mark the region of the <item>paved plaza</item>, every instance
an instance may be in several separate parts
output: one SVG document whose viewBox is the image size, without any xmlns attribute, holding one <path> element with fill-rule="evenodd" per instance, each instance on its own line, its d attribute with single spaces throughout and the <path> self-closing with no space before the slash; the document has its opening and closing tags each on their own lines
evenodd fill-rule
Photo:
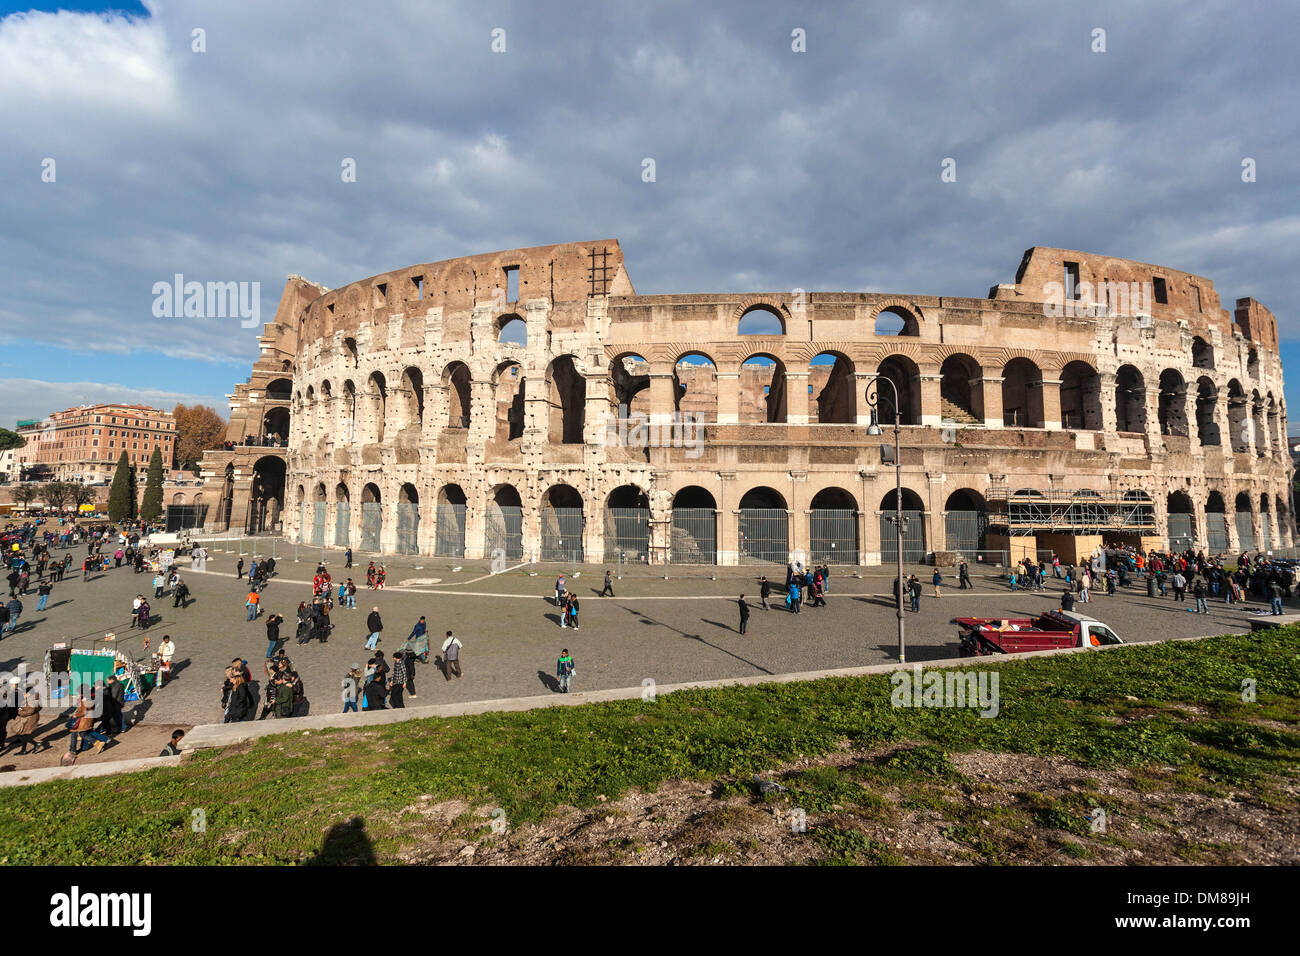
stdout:
<svg viewBox="0 0 1300 956">
<path fill-rule="evenodd" d="M 602 567 L 527 566 L 492 575 L 481 562 L 388 561 L 390 587 L 378 592 L 364 589 L 365 559 L 351 570 L 362 585 L 354 612 L 336 607 L 334 634 L 327 644 L 296 645 L 292 624 L 298 601 L 309 600 L 318 550 L 296 563 L 281 543 L 276 577 L 263 592 L 263 612 L 284 614 L 286 650 L 304 680 L 311 713 L 341 710 L 340 683 L 351 664 L 365 664 L 365 617 L 378 604 L 385 626 L 380 648 L 389 653 L 406 638 L 420 614 L 427 616 L 434 652 L 449 628 L 461 638 L 464 677 L 447 682 L 433 664 L 417 666 L 417 705 L 535 695 L 554 688 L 554 665 L 561 648 L 568 647 L 578 664 L 574 690 L 588 690 L 751 676 L 886 663 L 896 658 L 896 631 L 888 571 L 877 568 L 833 571 L 828 606 L 793 615 L 777 607 L 765 613 L 758 605 L 758 576 L 767 570 L 779 586 L 783 568 L 671 569 L 668 581 L 653 568 L 637 567 L 615 583 L 616 598 L 600 598 Z M 264 621 L 245 622 L 246 583 L 234 578 L 236 555 L 217 552 L 209 558 L 206 574 L 181 567 L 194 598 L 188 609 L 174 609 L 170 597 L 151 602 L 162 618 L 148 632 L 154 647 L 169 633 L 177 645 L 175 678 L 140 705 L 135 718 L 144 723 L 184 725 L 219 722 L 223 668 L 235 655 L 248 658 L 259 691 L 266 645 Z M 76 574 L 55 587 L 48 610 L 36 613 L 33 593 L 18 631 L 0 642 L 0 665 L 11 671 L 22 661 L 38 668 L 49 645 L 61 640 L 83 648 L 110 631 L 138 656 L 142 650 L 142 633 L 127 626 L 132 597 L 150 591 L 151 575 L 114 569 L 83 583 Z M 975 591 L 962 592 L 945 585 L 943 598 L 933 598 L 928 567 L 910 568 L 927 582 L 920 612 L 906 614 L 908 661 L 919 662 L 958 655 L 953 616 L 1030 616 L 1058 606 L 1060 587 L 1041 592 L 1011 592 L 994 568 L 974 571 Z M 1148 599 L 1144 589 L 1130 588 L 1113 597 L 1097 596 L 1080 610 L 1100 618 L 1130 642 L 1246 631 L 1251 614 L 1216 602 L 1208 615 L 1193 615 L 1169 598 Z M 581 600 L 581 629 L 561 629 L 550 597 L 560 569 Z M 743 591 L 753 605 L 747 635 L 739 635 L 736 597 Z M 346 576 L 341 555 L 325 553 L 336 582 Z"/>
</svg>

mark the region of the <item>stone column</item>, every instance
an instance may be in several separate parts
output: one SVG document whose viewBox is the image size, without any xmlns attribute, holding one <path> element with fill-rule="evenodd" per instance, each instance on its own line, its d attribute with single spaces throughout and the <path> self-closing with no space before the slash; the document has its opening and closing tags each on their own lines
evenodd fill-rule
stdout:
<svg viewBox="0 0 1300 956">
<path fill-rule="evenodd" d="M 928 547 L 931 552 L 947 551 L 945 513 L 941 499 L 944 477 L 943 473 L 927 473 L 927 493 L 926 510 L 927 532 L 926 539 Z"/>
<path fill-rule="evenodd" d="M 717 530 L 717 565 L 722 566 L 734 566 L 738 564 L 739 553 L 738 542 L 738 515 L 734 512 L 739 503 L 739 498 L 733 501 L 736 472 L 718 472 L 720 492 L 717 504 L 718 511 Z"/>
<path fill-rule="evenodd" d="M 1148 385 L 1144 389 L 1143 399 L 1145 410 L 1145 432 L 1150 450 L 1155 451 L 1163 450 L 1164 441 L 1159 422 L 1159 387 Z"/>
<path fill-rule="evenodd" d="M 1102 431 L 1108 435 L 1112 435 L 1118 431 L 1118 422 L 1115 404 L 1115 392 L 1117 376 L 1110 372 L 1103 372 L 1099 374 L 1099 381 L 1102 427 Z"/>
<path fill-rule="evenodd" d="M 1002 387 L 1004 379 L 1000 377 L 984 377 L 982 381 L 984 420 L 985 427 L 991 429 L 1000 429 L 1004 427 L 1004 412 L 1002 396 Z"/>
<path fill-rule="evenodd" d="M 862 485 L 862 528 L 861 535 L 862 565 L 878 566 L 881 562 L 881 543 L 879 503 L 880 499 L 880 489 L 874 472 L 860 470 L 859 475 Z"/>
<path fill-rule="evenodd" d="M 923 372 L 919 374 L 920 414 L 919 423 L 924 426 L 939 427 L 942 421 L 941 392 L 941 376 L 936 373 L 927 373 Z"/>
<path fill-rule="evenodd" d="M 666 371 L 653 369 L 650 373 L 649 395 L 651 424 L 660 427 L 665 423 L 672 423 L 676 407 L 674 392 L 674 369 L 670 364 Z"/>
<path fill-rule="evenodd" d="M 855 398 L 855 405 L 857 409 L 856 424 L 861 425 L 870 425 L 871 409 L 866 400 L 866 396 L 871 384 L 871 380 L 875 373 L 869 372 L 855 372 L 854 376 L 856 389 Z"/>
<path fill-rule="evenodd" d="M 488 486 L 487 480 L 480 478 L 470 483 L 470 487 L 462 489 L 466 491 L 466 516 L 465 555 L 466 559 L 491 558 L 485 551 L 484 545 Z"/>
<path fill-rule="evenodd" d="M 790 481 L 788 499 L 788 523 L 787 540 L 789 553 L 801 550 L 805 553 L 805 567 L 812 563 L 810 517 L 810 501 L 807 491 L 807 473 L 802 471 L 791 471 L 789 475 Z"/>
<path fill-rule="evenodd" d="M 786 401 L 787 409 L 786 420 L 788 424 L 808 424 L 810 414 L 810 405 L 808 392 L 810 372 L 806 370 L 786 371 Z"/>
<path fill-rule="evenodd" d="M 717 419 L 719 424 L 738 424 L 739 394 L 739 370 L 730 369 L 724 372 L 720 369 L 716 372 L 717 384 Z"/>
<path fill-rule="evenodd" d="M 1041 382 L 1044 427 L 1049 430 L 1062 430 L 1061 395 L 1061 380 L 1044 378 Z"/>
</svg>

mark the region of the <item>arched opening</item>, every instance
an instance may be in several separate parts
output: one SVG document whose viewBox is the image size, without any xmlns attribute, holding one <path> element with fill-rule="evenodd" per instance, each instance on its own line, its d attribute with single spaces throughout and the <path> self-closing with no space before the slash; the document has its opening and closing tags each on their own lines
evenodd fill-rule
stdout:
<svg viewBox="0 0 1300 956">
<path fill-rule="evenodd" d="M 343 426 L 342 433 L 343 443 L 349 445 L 355 442 L 357 437 L 356 418 L 357 402 L 355 384 L 350 380 L 346 380 L 343 384 L 342 401 Z"/>
<path fill-rule="evenodd" d="M 276 456 L 264 456 L 254 464 L 248 516 L 245 526 L 249 534 L 279 532 L 281 525 L 281 513 L 285 504 L 285 484 L 286 466 L 283 458 Z"/>
<path fill-rule="evenodd" d="M 1193 367 L 1198 369 L 1213 370 L 1215 366 L 1213 347 L 1208 341 L 1198 336 L 1193 338 L 1191 351 Z"/>
<path fill-rule="evenodd" d="M 494 436 L 499 443 L 519 442 L 524 434 L 526 389 L 522 366 L 516 361 L 507 361 L 497 368 L 493 383 L 496 410 Z"/>
<path fill-rule="evenodd" d="M 1044 416 L 1042 376 L 1041 370 L 1029 359 L 1021 357 L 1012 360 L 1004 367 L 1002 389 L 1004 423 L 1005 427 L 1030 428 L 1044 428 Z"/>
<path fill-rule="evenodd" d="M 919 368 L 907 357 L 895 355 L 886 358 L 878 366 L 877 372 L 880 377 L 888 379 L 893 383 L 894 389 L 880 382 L 873 382 L 868 386 L 867 405 L 874 408 L 878 424 L 886 427 L 892 425 L 895 420 L 895 388 L 898 396 L 897 410 L 901 425 L 916 425 L 920 423 L 920 387 Z"/>
<path fill-rule="evenodd" d="M 983 378 L 982 368 L 970 355 L 954 354 L 945 359 L 940 368 L 941 419 L 946 423 L 984 425 Z"/>
<path fill-rule="evenodd" d="M 738 320 L 737 335 L 748 335 L 780 336 L 786 334 L 786 330 L 783 317 L 775 308 L 765 305 L 756 305 L 745 311 Z"/>
<path fill-rule="evenodd" d="M 1188 436 L 1188 423 L 1186 411 L 1187 386 L 1181 374 L 1176 369 L 1165 369 L 1161 374 L 1159 380 L 1158 417 L 1161 434 L 1171 436 Z"/>
<path fill-rule="evenodd" d="M 902 558 L 905 563 L 914 563 L 923 561 L 927 553 L 926 540 L 926 519 L 923 501 L 918 494 L 910 489 L 904 488 L 902 492 L 902 516 L 903 524 L 902 547 Z M 898 557 L 898 534 L 895 522 L 897 515 L 897 497 L 894 490 L 890 490 L 881 501 L 879 519 L 882 563 L 886 565 L 896 562 Z"/>
<path fill-rule="evenodd" d="M 630 353 L 616 357 L 610 364 L 611 405 L 613 406 L 616 423 L 623 423 L 620 427 L 622 434 L 631 435 L 633 426 L 628 426 L 629 419 L 642 424 L 648 423 L 650 414 L 650 367 L 648 361 L 638 354 Z"/>
<path fill-rule="evenodd" d="M 900 307 L 890 307 L 878 313 L 875 320 L 874 333 L 881 336 L 919 336 L 920 328 L 918 319 L 907 309 Z"/>
<path fill-rule="evenodd" d="M 716 563 L 716 512 L 716 500 L 710 492 L 698 486 L 689 486 L 677 492 L 673 499 L 670 550 L 670 562 L 677 564 L 694 564 L 711 565 Z"/>
<path fill-rule="evenodd" d="M 396 507 L 396 552 L 402 554 L 419 554 L 418 540 L 420 521 L 418 490 L 411 483 L 405 483 L 399 489 Z"/>
<path fill-rule="evenodd" d="M 1216 554 L 1226 552 L 1229 544 L 1225 502 L 1221 493 L 1217 491 L 1212 491 L 1207 495 L 1206 508 L 1206 525 L 1207 545 L 1211 552 Z"/>
<path fill-rule="evenodd" d="M 1265 421 L 1264 404 L 1258 390 L 1253 390 L 1251 398 L 1251 414 L 1252 430 L 1256 454 L 1259 458 L 1269 455 L 1269 441 Z"/>
<path fill-rule="evenodd" d="M 350 364 L 353 369 L 359 368 L 359 355 L 357 342 L 355 338 L 348 337 L 344 339 L 343 344 L 345 363 Z"/>
<path fill-rule="evenodd" d="M 348 547 L 350 543 L 350 494 L 346 485 L 340 482 L 335 489 L 335 518 L 334 547 Z"/>
<path fill-rule="evenodd" d="M 740 500 L 738 530 L 738 552 L 740 564 L 768 563 L 785 564 L 790 560 L 788 541 L 788 513 L 785 498 L 770 487 L 758 487 L 748 490 Z"/>
<path fill-rule="evenodd" d="M 521 496 L 512 484 L 497 485 L 489 494 L 485 516 L 485 536 L 484 540 L 485 554 L 495 562 L 502 560 L 516 562 L 524 559 L 522 526 L 523 522 Z"/>
<path fill-rule="evenodd" d="M 1259 375 L 1259 354 L 1257 348 L 1251 347 L 1248 352 L 1247 361 L 1247 375 L 1252 379 L 1257 379 Z"/>
<path fill-rule="evenodd" d="M 265 391 L 265 399 L 269 402 L 290 402 L 292 395 L 292 384 L 290 378 L 278 378 L 270 381 L 267 385 Z"/>
<path fill-rule="evenodd" d="M 1216 419 L 1217 411 L 1217 388 L 1208 377 L 1200 377 L 1197 383 L 1196 414 L 1198 440 L 1201 446 L 1217 446 L 1221 444 L 1220 430 Z"/>
<path fill-rule="evenodd" d="M 290 421 L 289 408 L 282 406 L 277 406 L 267 410 L 263 416 L 262 423 L 263 445 L 277 447 L 286 447 L 289 435 Z"/>
<path fill-rule="evenodd" d="M 1146 401 L 1144 377 L 1133 365 L 1123 365 L 1116 375 L 1115 406 L 1118 431 L 1130 433 L 1146 433 Z"/>
<path fill-rule="evenodd" d="M 582 444 L 584 440 L 586 381 L 577 369 L 572 356 L 564 355 L 554 360 L 549 367 L 547 375 L 549 416 L 549 441 L 554 444 Z"/>
<path fill-rule="evenodd" d="M 364 430 L 362 444 L 381 444 L 384 439 L 387 410 L 387 388 L 384 374 L 375 371 L 368 377 L 365 397 L 365 421 L 360 423 Z"/>
<path fill-rule="evenodd" d="M 1240 492 L 1235 499 L 1235 521 L 1239 551 L 1250 551 L 1255 549 L 1255 539 L 1250 495 L 1245 492 Z"/>
<path fill-rule="evenodd" d="M 971 489 L 960 489 L 950 494 L 945 503 L 945 534 L 947 551 L 960 553 L 968 558 L 974 558 L 986 549 L 986 537 L 988 518 L 987 502 L 981 494 Z"/>
<path fill-rule="evenodd" d="M 674 366 L 674 377 L 673 390 L 675 411 L 685 420 L 696 422 L 717 422 L 718 388 L 716 365 L 711 358 L 701 353 L 688 353 L 678 358 Z"/>
<path fill-rule="evenodd" d="M 469 368 L 464 362 L 453 362 L 447 366 L 443 373 L 442 379 L 447 391 L 448 414 L 447 427 L 454 429 L 468 429 L 470 425 L 471 401 L 471 376 Z"/>
<path fill-rule="evenodd" d="M 614 489 L 608 497 L 606 504 L 604 530 L 604 559 L 606 563 L 649 563 L 649 507 L 648 496 L 638 486 L 628 484 Z"/>
<path fill-rule="evenodd" d="M 361 550 L 371 552 L 379 552 L 383 522 L 381 494 L 378 486 L 373 483 L 367 483 L 362 490 L 361 503 Z"/>
<path fill-rule="evenodd" d="M 441 488 L 438 493 L 436 507 L 434 555 L 438 556 L 459 558 L 464 556 L 466 545 L 467 497 L 459 484 L 449 483 Z"/>
<path fill-rule="evenodd" d="M 234 470 L 233 463 L 226 466 L 221 495 L 219 502 L 218 519 L 219 530 L 229 530 L 232 521 L 234 486 Z"/>
<path fill-rule="evenodd" d="M 822 352 L 810 362 L 808 393 L 816 398 L 815 404 L 810 403 L 810 421 L 827 424 L 856 424 L 857 418 L 855 366 L 847 356 L 837 352 Z"/>
<path fill-rule="evenodd" d="M 1231 445 L 1233 452 L 1238 454 L 1247 452 L 1250 448 L 1251 432 L 1248 415 L 1248 407 L 1249 401 L 1240 383 L 1235 378 L 1228 383 L 1228 416 Z"/>
<path fill-rule="evenodd" d="M 1170 550 L 1175 553 L 1195 549 L 1196 537 L 1194 505 L 1189 495 L 1181 490 L 1168 494 L 1166 504 Z"/>
<path fill-rule="evenodd" d="M 418 368 L 408 367 L 402 374 L 400 401 L 393 403 L 397 405 L 396 431 L 410 430 L 413 434 L 414 439 L 418 442 L 423 424 L 424 406 L 424 390 L 422 373 Z"/>
<path fill-rule="evenodd" d="M 569 485 L 557 484 L 546 490 L 541 501 L 541 561 L 579 562 L 583 560 L 583 536 L 584 522 L 583 503 L 580 493 Z"/>
<path fill-rule="evenodd" d="M 1073 361 L 1066 365 L 1061 372 L 1061 394 L 1062 424 L 1064 428 L 1079 430 L 1101 430 L 1103 426 L 1100 377 L 1094 368 L 1084 361 Z"/>
<path fill-rule="evenodd" d="M 857 500 L 852 494 L 842 488 L 832 487 L 820 490 L 811 500 L 809 522 L 810 562 L 814 564 L 843 565 L 856 565 L 860 563 L 858 530 L 859 512 Z"/>
<path fill-rule="evenodd" d="M 787 381 L 783 363 L 769 355 L 755 355 L 744 361 L 740 368 L 740 376 L 738 408 L 738 419 L 740 423 L 782 423 L 787 421 Z"/>
<path fill-rule="evenodd" d="M 1271 504 L 1270 497 L 1266 494 L 1261 494 L 1259 500 L 1260 522 L 1260 534 L 1259 549 L 1266 553 L 1270 552 L 1273 546 L 1271 523 Z"/>
<path fill-rule="evenodd" d="M 502 315 L 497 321 L 498 335 L 498 343 L 527 347 L 527 328 L 525 320 L 517 314 Z"/>
</svg>

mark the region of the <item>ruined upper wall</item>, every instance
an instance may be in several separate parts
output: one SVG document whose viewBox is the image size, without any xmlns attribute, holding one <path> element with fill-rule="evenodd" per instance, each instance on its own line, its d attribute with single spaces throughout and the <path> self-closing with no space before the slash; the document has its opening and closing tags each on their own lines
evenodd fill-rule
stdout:
<svg viewBox="0 0 1300 956">
<path fill-rule="evenodd" d="M 609 239 L 502 251 L 416 265 L 373 276 L 324 293 L 308 306 L 302 336 L 304 342 L 328 337 L 339 331 L 353 331 L 362 323 L 378 324 L 394 314 L 424 314 L 433 309 L 468 313 L 479 303 L 495 303 L 499 313 L 520 312 L 523 301 L 544 297 L 555 307 L 571 305 L 565 312 L 586 312 L 572 307 L 593 295 L 635 295 L 625 269 L 619 241 Z M 517 294 L 508 299 L 509 272 L 517 270 Z"/>
</svg>

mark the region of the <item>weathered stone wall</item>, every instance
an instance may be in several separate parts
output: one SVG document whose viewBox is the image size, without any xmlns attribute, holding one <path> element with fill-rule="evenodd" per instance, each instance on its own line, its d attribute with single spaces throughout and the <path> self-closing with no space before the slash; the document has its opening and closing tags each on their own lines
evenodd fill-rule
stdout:
<svg viewBox="0 0 1300 956">
<path fill-rule="evenodd" d="M 1206 509 L 1226 502 L 1228 550 L 1239 547 L 1234 508 L 1246 510 L 1255 541 L 1291 547 L 1294 535 L 1282 376 L 1274 316 L 1253 299 L 1238 299 L 1234 316 L 1222 308 L 1212 282 L 1202 277 L 1126 260 L 1037 246 L 1026 253 L 1014 283 L 997 285 L 985 299 L 852 293 L 635 295 L 616 240 L 525 249 L 414 266 L 327 291 L 291 278 L 252 380 L 232 397 L 231 436 L 253 434 L 264 421 L 267 383 L 291 373 L 292 395 L 283 527 L 287 536 L 310 540 L 321 501 L 325 543 L 363 540 L 363 500 L 378 517 L 378 550 L 434 551 L 439 502 L 465 504 L 464 557 L 482 557 L 496 501 L 522 504 L 524 557 L 536 558 L 545 528 L 544 500 L 581 499 L 583 551 L 590 561 L 606 555 L 604 512 L 615 490 L 632 485 L 649 510 L 649 561 L 668 561 L 674 542 L 672 509 L 679 492 L 717 512 L 717 561 L 743 561 L 739 511 L 746 496 L 745 507 L 785 508 L 788 548 L 819 552 L 813 512 L 829 508 L 856 512 L 852 557 L 873 564 L 881 553 L 880 513 L 894 488 L 894 468 L 882 462 L 881 443 L 891 440 L 895 399 L 883 376 L 897 387 L 906 508 L 923 512 L 925 551 L 948 551 L 945 512 L 978 509 L 997 489 L 1146 493 L 1163 536 L 1170 494 L 1188 496 L 1196 542 L 1207 546 Z M 258 511 L 249 474 L 260 449 L 205 458 L 205 477 L 233 468 L 233 526 Z M 641 412 L 656 426 L 686 417 L 703 423 L 699 448 L 680 447 L 680 431 L 649 447 L 627 425 Z M 501 340 L 501 329 L 515 318 L 526 328 L 526 345 Z M 758 314 L 768 322 L 762 335 L 740 334 L 743 320 Z M 866 435 L 877 390 L 883 438 Z M 894 315 L 903 334 L 877 334 L 878 316 Z"/>
</svg>

